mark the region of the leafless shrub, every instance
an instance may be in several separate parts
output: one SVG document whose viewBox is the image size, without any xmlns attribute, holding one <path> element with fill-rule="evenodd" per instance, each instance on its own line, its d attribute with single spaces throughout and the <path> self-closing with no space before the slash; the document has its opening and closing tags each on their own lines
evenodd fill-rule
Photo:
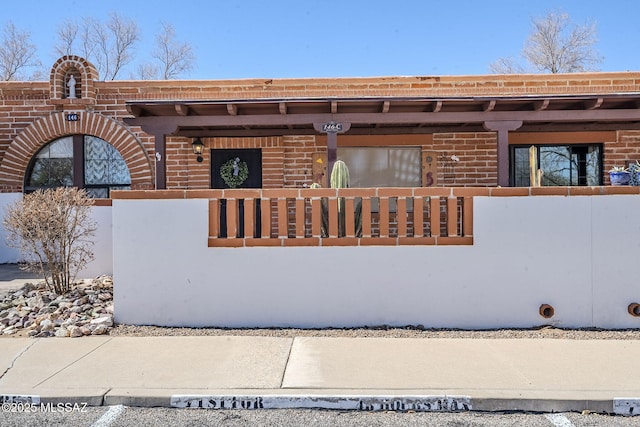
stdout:
<svg viewBox="0 0 640 427">
<path fill-rule="evenodd" d="M 97 223 L 90 217 L 93 203 L 84 190 L 74 188 L 60 187 L 55 189 L 39 190 L 25 196 L 8 207 L 5 214 L 3 223 L 7 231 L 7 240 L 9 245 L 20 250 L 26 260 L 24 268 L 42 275 L 48 287 L 60 294 L 70 291 L 79 271 L 94 259 L 92 238 L 97 228 Z"/>
</svg>

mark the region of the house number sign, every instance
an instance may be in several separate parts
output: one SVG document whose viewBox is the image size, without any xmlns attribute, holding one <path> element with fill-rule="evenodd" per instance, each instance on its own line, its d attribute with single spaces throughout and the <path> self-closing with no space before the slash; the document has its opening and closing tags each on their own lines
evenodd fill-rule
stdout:
<svg viewBox="0 0 640 427">
<path fill-rule="evenodd" d="M 66 120 L 69 121 L 78 121 L 79 119 L 79 115 L 76 113 L 70 113 L 66 114 Z"/>
<path fill-rule="evenodd" d="M 339 133 L 343 131 L 343 125 L 344 124 L 332 121 L 330 122 L 324 123 L 322 126 L 322 131 L 328 133 Z"/>
</svg>

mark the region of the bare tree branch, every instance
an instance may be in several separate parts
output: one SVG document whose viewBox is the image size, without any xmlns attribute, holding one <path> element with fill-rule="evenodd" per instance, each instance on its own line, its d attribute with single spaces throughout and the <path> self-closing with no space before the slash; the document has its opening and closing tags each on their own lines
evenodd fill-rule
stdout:
<svg viewBox="0 0 640 427">
<path fill-rule="evenodd" d="M 132 48 L 139 39 L 139 30 L 137 24 L 132 20 L 124 18 L 115 13 L 111 13 L 110 18 L 107 24 L 107 29 L 110 31 L 113 38 L 113 45 L 108 55 L 111 71 L 111 73 L 105 75 L 105 79 L 114 80 L 124 66 L 128 64 L 132 59 Z"/>
<path fill-rule="evenodd" d="M 31 36 L 29 32 L 20 32 L 11 21 L 5 24 L 0 42 L 0 80 L 7 81 L 25 79 L 24 70 L 31 67 L 40 67 L 41 63 L 35 58 L 36 48 L 31 41 Z"/>
<path fill-rule="evenodd" d="M 74 45 L 78 34 L 79 28 L 77 23 L 70 20 L 66 20 L 62 25 L 58 27 L 57 33 L 57 37 L 58 41 L 54 46 L 54 50 L 58 55 L 62 56 L 67 55 L 71 55 L 74 51 Z"/>
<path fill-rule="evenodd" d="M 159 67 L 153 64 L 149 63 L 142 63 L 144 64 L 139 64 L 137 68 L 136 73 L 132 75 L 132 79 L 149 80 L 157 80 L 160 73 Z"/>
<path fill-rule="evenodd" d="M 533 20 L 531 32 L 522 51 L 522 55 L 530 66 L 539 72 L 558 73 L 567 73 L 587 71 L 595 71 L 597 66 L 602 60 L 594 47 L 597 41 L 597 34 L 596 25 L 592 23 L 579 26 L 572 24 L 568 14 L 559 12 L 550 12 L 544 17 Z M 491 72 L 505 73 L 522 72 L 522 66 L 515 67 L 502 58 L 495 63 L 490 65 Z"/>
<path fill-rule="evenodd" d="M 162 69 L 160 78 L 166 80 L 177 78 L 181 74 L 192 69 L 194 58 L 193 49 L 189 43 L 181 43 L 176 40 L 175 31 L 174 27 L 167 23 L 163 22 L 161 32 L 157 34 L 155 43 L 156 47 L 151 55 L 162 64 L 161 69 Z"/>
<path fill-rule="evenodd" d="M 513 57 L 504 57 L 500 58 L 489 66 L 491 73 L 500 74 L 520 74 L 525 73 L 524 68 L 519 64 L 516 61 Z"/>
</svg>

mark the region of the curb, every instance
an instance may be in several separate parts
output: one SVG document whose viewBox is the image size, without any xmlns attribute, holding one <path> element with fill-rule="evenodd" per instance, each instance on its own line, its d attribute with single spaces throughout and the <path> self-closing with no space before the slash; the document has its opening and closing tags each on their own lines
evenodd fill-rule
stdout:
<svg viewBox="0 0 640 427">
<path fill-rule="evenodd" d="M 469 396 L 437 395 L 361 395 L 285 394 L 185 394 L 165 396 L 125 393 L 121 389 L 121 393 L 82 397 L 78 396 L 56 397 L 52 396 L 42 397 L 38 395 L 0 395 L 0 403 L 5 404 L 18 403 L 34 405 L 47 404 L 83 404 L 89 406 L 105 406 L 122 405 L 132 407 L 155 407 L 213 409 L 257 410 L 266 409 L 316 409 L 375 412 L 384 411 L 442 412 L 446 413 L 475 411 L 498 412 L 539 412 L 543 413 L 588 411 L 626 416 L 640 416 L 640 398 L 618 398 L 598 400 L 576 399 L 497 398 L 473 398 Z"/>
</svg>

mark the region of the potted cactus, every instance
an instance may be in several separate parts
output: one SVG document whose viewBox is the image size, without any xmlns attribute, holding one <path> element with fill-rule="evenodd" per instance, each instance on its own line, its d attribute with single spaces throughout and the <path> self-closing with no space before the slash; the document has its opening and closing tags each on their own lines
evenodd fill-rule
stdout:
<svg viewBox="0 0 640 427">
<path fill-rule="evenodd" d="M 628 185 L 630 178 L 630 173 L 626 168 L 618 166 L 614 166 L 609 172 L 609 174 L 611 185 Z"/>
</svg>

